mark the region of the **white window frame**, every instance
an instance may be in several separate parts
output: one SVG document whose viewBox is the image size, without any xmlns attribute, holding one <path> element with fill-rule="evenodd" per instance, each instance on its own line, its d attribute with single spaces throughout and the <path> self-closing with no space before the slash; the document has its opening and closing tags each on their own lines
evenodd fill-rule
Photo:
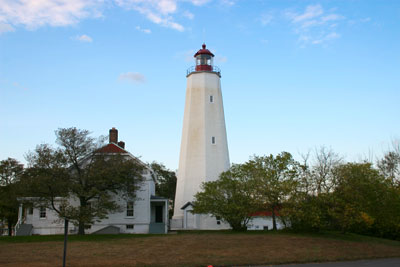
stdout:
<svg viewBox="0 0 400 267">
<path fill-rule="evenodd" d="M 127 201 L 126 208 L 126 217 L 134 217 L 134 202 L 132 201 Z"/>
<path fill-rule="evenodd" d="M 42 206 L 39 208 L 39 218 L 42 219 L 46 219 L 47 217 L 47 211 L 46 207 Z"/>
</svg>

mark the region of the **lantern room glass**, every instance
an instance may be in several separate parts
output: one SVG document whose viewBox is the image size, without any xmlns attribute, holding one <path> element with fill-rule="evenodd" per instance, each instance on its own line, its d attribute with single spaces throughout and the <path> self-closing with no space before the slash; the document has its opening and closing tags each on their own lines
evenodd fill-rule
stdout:
<svg viewBox="0 0 400 267">
<path fill-rule="evenodd" d="M 213 60 L 211 55 L 205 54 L 201 54 L 197 56 L 196 57 L 196 66 L 201 65 L 207 65 L 212 66 L 213 64 Z"/>
</svg>

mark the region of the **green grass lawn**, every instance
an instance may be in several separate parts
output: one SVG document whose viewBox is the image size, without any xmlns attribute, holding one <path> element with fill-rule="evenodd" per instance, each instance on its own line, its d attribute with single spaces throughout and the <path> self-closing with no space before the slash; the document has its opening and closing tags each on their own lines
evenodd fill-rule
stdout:
<svg viewBox="0 0 400 267">
<path fill-rule="evenodd" d="M 352 234 L 345 234 L 329 232 L 323 233 L 293 233 L 286 231 L 255 231 L 243 232 L 221 231 L 182 231 L 177 234 L 161 235 L 101 235 L 69 236 L 67 263 L 71 266 L 206 266 L 211 264 L 215 266 L 249 265 L 316 262 L 391 257 L 400 257 L 400 242 Z M 0 266 L 59 266 L 62 260 L 63 240 L 63 235 L 55 235 L 51 236 L 0 237 Z"/>
</svg>

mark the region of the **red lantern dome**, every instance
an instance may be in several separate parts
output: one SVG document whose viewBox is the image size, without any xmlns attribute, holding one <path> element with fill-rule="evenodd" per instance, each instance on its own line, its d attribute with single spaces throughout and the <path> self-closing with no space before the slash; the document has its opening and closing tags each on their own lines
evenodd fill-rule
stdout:
<svg viewBox="0 0 400 267">
<path fill-rule="evenodd" d="M 214 54 L 213 54 L 207 49 L 205 44 L 203 44 L 202 47 L 194 56 L 196 59 L 196 65 L 195 70 L 198 71 L 212 71 L 213 69 L 212 64 L 213 66 L 213 60 Z"/>
<path fill-rule="evenodd" d="M 213 62 L 214 54 L 212 53 L 207 49 L 206 48 L 206 44 L 203 43 L 202 48 L 195 53 L 194 57 L 196 61 L 196 65 L 191 67 L 187 70 L 187 78 L 190 74 L 198 72 L 211 72 L 216 73 L 220 78 L 221 76 L 221 72 L 219 68 L 213 65 Z"/>
</svg>

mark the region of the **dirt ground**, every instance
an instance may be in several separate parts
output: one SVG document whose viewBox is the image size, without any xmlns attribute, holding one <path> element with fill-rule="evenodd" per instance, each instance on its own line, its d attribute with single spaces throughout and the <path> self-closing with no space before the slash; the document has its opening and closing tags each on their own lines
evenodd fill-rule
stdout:
<svg viewBox="0 0 400 267">
<path fill-rule="evenodd" d="M 73 241 L 68 243 L 67 256 L 67 266 L 209 266 L 256 265 L 267 264 L 312 262 L 346 260 L 369 258 L 400 257 L 400 246 L 374 242 L 358 242 L 296 235 L 240 234 L 211 234 L 193 234 L 141 237 L 95 241 Z M 7 243 L 0 242 L 0 266 L 62 266 L 63 242 L 57 241 L 49 242 Z"/>
</svg>

